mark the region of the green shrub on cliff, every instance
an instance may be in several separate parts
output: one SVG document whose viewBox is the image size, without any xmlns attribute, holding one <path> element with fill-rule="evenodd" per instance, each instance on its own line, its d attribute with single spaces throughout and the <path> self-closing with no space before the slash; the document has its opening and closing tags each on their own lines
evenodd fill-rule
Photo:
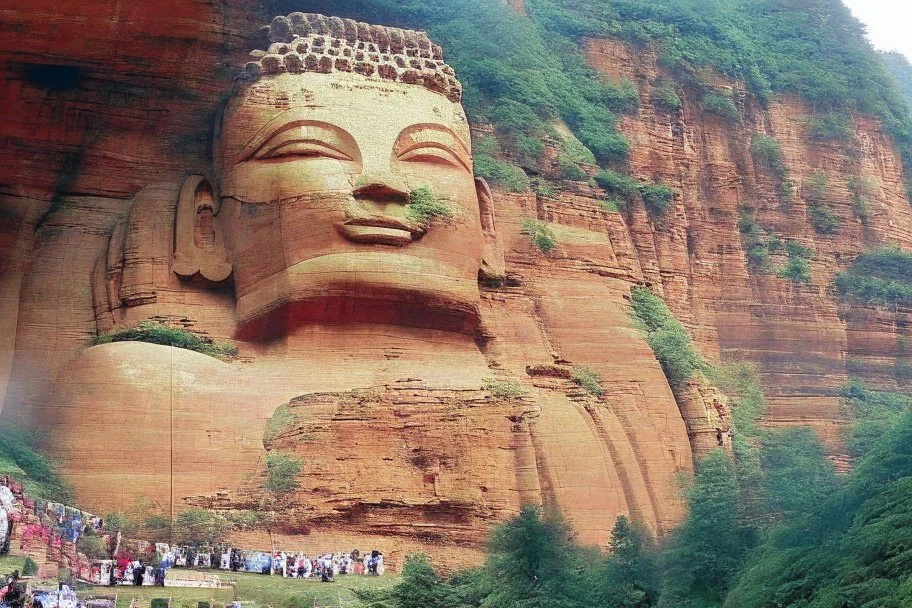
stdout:
<svg viewBox="0 0 912 608">
<path fill-rule="evenodd" d="M 493 185 L 499 185 L 511 192 L 526 192 L 529 187 L 529 180 L 525 173 L 520 167 L 498 160 L 496 156 L 501 154 L 500 144 L 495 136 L 486 136 L 475 142 L 474 153 L 474 171 L 476 176 L 486 179 Z"/>
<path fill-rule="evenodd" d="M 572 369 L 571 380 L 587 392 L 596 397 L 600 397 L 604 391 L 601 386 L 601 379 L 597 372 L 589 368 L 583 367 L 576 367 Z"/>
<path fill-rule="evenodd" d="M 405 214 L 408 219 L 420 224 L 429 225 L 435 222 L 443 222 L 453 219 L 455 214 L 451 205 L 437 198 L 429 187 L 423 186 L 413 190 L 409 195 L 409 199 L 405 207 Z"/>
<path fill-rule="evenodd" d="M 669 383 L 673 389 L 678 389 L 696 373 L 707 369 L 707 365 L 695 350 L 689 334 L 668 308 L 663 300 L 647 289 L 635 288 L 632 292 L 632 308 L 636 319 L 646 333 L 646 339 L 661 364 Z"/>
<path fill-rule="evenodd" d="M 851 117 L 843 112 L 832 111 L 821 115 L 810 116 L 806 120 L 810 136 L 817 141 L 847 141 L 851 139 L 852 135 L 852 124 Z"/>
<path fill-rule="evenodd" d="M 662 184 L 654 183 L 648 183 L 640 185 L 640 193 L 647 211 L 654 217 L 659 217 L 664 215 L 670 208 L 674 197 L 674 193 L 672 189 Z"/>
<path fill-rule="evenodd" d="M 98 345 L 116 342 L 136 341 L 169 346 L 193 351 L 217 358 L 226 359 L 237 355 L 237 347 L 230 342 L 218 343 L 207 337 L 202 337 L 192 332 L 151 321 L 144 321 L 133 327 L 115 330 L 98 336 L 93 340 L 93 345 Z"/>
<path fill-rule="evenodd" d="M 557 246 L 556 238 L 553 232 L 546 222 L 541 221 L 530 218 L 524 218 L 522 222 L 521 234 L 528 236 L 533 245 L 542 252 L 547 254 Z"/>
<path fill-rule="evenodd" d="M 270 452 L 267 457 L 266 466 L 266 478 L 264 483 L 264 487 L 272 492 L 281 493 L 286 493 L 295 490 L 299 485 L 298 477 L 302 469 L 303 465 L 301 459 L 291 454 L 279 452 Z"/>
<path fill-rule="evenodd" d="M 895 248 L 888 247 L 861 254 L 847 270 L 836 276 L 835 283 L 840 298 L 870 304 L 896 306 L 912 306 L 912 253 Z"/>
<path fill-rule="evenodd" d="M 59 474 L 54 463 L 40 452 L 40 437 L 32 432 L 28 432 L 10 422 L 0 421 L 0 475 L 7 475 L 21 482 L 30 496 L 63 502 L 72 501 L 73 489 Z"/>
<path fill-rule="evenodd" d="M 703 94 L 700 99 L 700 104 L 706 112 L 734 121 L 740 120 L 740 113 L 738 109 L 735 105 L 730 94 L 711 90 Z"/>
<path fill-rule="evenodd" d="M 207 545 L 214 546 L 223 541 L 230 527 L 227 521 L 219 514 L 206 509 L 196 508 L 191 508 L 177 514 L 174 521 L 174 542 L 192 546 Z"/>
<path fill-rule="evenodd" d="M 673 81 L 666 79 L 661 79 L 655 83 L 652 93 L 652 99 L 653 103 L 672 112 L 678 110 L 682 107 L 682 101 L 678 95 Z"/>
</svg>

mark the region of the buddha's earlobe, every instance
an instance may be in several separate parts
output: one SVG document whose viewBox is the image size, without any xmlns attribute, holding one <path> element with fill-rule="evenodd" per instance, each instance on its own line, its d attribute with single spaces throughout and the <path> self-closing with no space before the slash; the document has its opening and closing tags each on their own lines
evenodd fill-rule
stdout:
<svg viewBox="0 0 912 608">
<path fill-rule="evenodd" d="M 503 249 L 497 235 L 495 213 L 492 194 L 490 188 L 484 179 L 475 177 L 476 192 L 479 204 L 480 218 L 484 239 L 484 246 L 481 266 L 479 270 L 479 279 L 490 281 L 502 281 L 505 275 L 505 262 Z"/>
<path fill-rule="evenodd" d="M 209 181 L 204 176 L 192 175 L 186 179 L 181 189 L 177 205 L 174 250 L 171 265 L 173 272 L 183 279 L 191 279 L 198 276 L 212 283 L 220 283 L 228 279 L 232 271 L 223 239 L 215 220 L 218 210 L 217 198 Z"/>
</svg>

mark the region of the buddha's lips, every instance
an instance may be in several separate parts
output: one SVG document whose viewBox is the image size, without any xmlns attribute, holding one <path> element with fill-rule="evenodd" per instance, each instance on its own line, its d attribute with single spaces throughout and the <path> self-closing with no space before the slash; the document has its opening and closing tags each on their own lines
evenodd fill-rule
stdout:
<svg viewBox="0 0 912 608">
<path fill-rule="evenodd" d="M 396 218 L 388 216 L 371 216 L 373 217 L 349 219 L 338 225 L 339 232 L 347 239 L 353 242 L 364 244 L 382 244 L 396 246 L 403 246 L 421 238 L 427 230 L 423 227 L 415 224 L 410 224 Z"/>
</svg>

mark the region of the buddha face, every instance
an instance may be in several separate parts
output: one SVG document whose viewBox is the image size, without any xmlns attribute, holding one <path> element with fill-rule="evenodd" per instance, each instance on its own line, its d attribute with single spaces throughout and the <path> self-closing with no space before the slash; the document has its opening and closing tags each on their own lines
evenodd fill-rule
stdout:
<svg viewBox="0 0 912 608">
<path fill-rule="evenodd" d="M 305 74 L 279 74 L 262 78 L 229 102 L 216 149 L 220 209 L 216 219 L 233 268 L 240 336 L 254 337 L 282 333 L 303 322 L 349 322 L 372 321 L 463 330 L 475 323 L 478 297 L 477 278 L 484 242 L 478 196 L 472 170 L 469 128 L 461 106 L 421 86 L 371 80 L 355 74 Z M 435 207 L 446 211 L 436 217 L 408 204 L 414 191 L 433 196 Z"/>
</svg>

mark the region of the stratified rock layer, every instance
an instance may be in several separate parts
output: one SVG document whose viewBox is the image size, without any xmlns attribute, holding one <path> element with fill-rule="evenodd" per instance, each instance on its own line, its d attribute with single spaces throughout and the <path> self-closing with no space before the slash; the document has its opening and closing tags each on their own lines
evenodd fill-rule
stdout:
<svg viewBox="0 0 912 608">
<path fill-rule="evenodd" d="M 757 362 L 768 398 L 768 424 L 813 424 L 836 450 L 841 416 L 837 392 L 851 375 L 888 389 L 902 389 L 903 378 L 894 371 L 908 365 L 908 311 L 875 310 L 839 303 L 831 286 L 834 276 L 863 251 L 886 244 L 912 249 L 912 216 L 898 152 L 877 121 L 865 115 L 854 115 L 850 142 L 815 142 L 807 122 L 813 111 L 794 97 L 777 97 L 764 108 L 746 90 L 708 74 L 713 86 L 736 99 L 740 118 L 734 121 L 705 112 L 699 103 L 701 92 L 690 88 L 678 89 L 683 108 L 671 112 L 651 97 L 658 81 L 664 77 L 654 52 L 639 52 L 617 41 L 590 40 L 584 45 L 589 63 L 607 77 L 629 79 L 638 85 L 642 102 L 636 115 L 622 117 L 620 127 L 631 143 L 630 169 L 641 179 L 659 181 L 677 190 L 676 202 L 664 220 L 654 223 L 642 209 L 634 210 L 628 226 L 645 279 L 660 292 L 677 316 L 690 328 L 704 355 L 711 357 Z M 785 263 L 785 252 L 771 255 L 770 271 L 760 272 L 750 267 L 738 224 L 743 214 L 750 214 L 767 232 L 812 248 L 811 283 L 806 285 L 775 276 L 775 268 Z M 797 188 L 791 204 L 781 200 L 774 176 L 753 162 L 750 147 L 756 133 L 774 137 L 781 147 L 789 178 Z M 816 233 L 808 212 L 814 174 L 828 177 L 827 207 L 842 223 L 836 234 Z M 856 176 L 870 181 L 872 191 L 866 196 L 867 218 L 859 217 L 848 182 Z"/>
</svg>

